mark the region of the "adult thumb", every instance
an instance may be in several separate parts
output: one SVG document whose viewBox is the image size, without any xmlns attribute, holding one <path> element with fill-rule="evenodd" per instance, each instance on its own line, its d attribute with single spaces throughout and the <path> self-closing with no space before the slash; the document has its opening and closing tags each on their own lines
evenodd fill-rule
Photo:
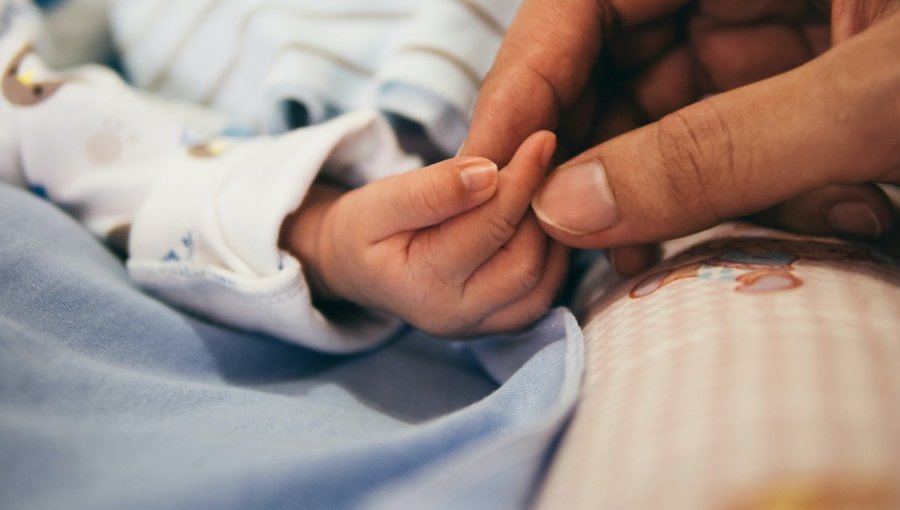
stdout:
<svg viewBox="0 0 900 510">
<path fill-rule="evenodd" d="M 896 136 L 900 109 L 900 66 L 892 65 L 900 59 L 900 15 L 894 15 L 805 65 L 787 73 L 695 103 L 660 120 L 591 149 L 556 170 L 537 193 L 532 205 L 548 234 L 567 244 L 580 247 L 611 247 L 651 242 L 694 232 L 728 219 L 757 212 L 800 194 L 832 184 L 848 184 L 884 180 L 900 163 L 900 145 Z"/>
</svg>

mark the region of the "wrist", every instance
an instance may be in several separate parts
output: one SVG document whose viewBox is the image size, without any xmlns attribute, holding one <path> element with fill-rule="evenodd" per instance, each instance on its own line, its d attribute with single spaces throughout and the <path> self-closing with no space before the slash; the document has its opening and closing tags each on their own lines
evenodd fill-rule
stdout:
<svg viewBox="0 0 900 510">
<path fill-rule="evenodd" d="M 325 274 L 328 257 L 324 244 L 327 244 L 326 233 L 323 227 L 329 211 L 345 190 L 333 185 L 315 183 L 311 187 L 301 206 L 294 212 L 287 216 L 282 225 L 278 245 L 299 260 L 313 298 L 317 300 L 336 301 L 342 300 Z"/>
</svg>

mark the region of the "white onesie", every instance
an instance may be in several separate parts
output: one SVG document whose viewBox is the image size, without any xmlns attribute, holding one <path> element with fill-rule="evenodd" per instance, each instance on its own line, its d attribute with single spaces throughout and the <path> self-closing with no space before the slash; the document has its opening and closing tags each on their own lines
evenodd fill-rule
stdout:
<svg viewBox="0 0 900 510">
<path fill-rule="evenodd" d="M 387 122 L 375 111 L 358 111 L 315 126 L 280 135 L 240 139 L 220 136 L 228 127 L 223 115 L 189 105 L 163 101 L 129 89 L 110 69 L 91 65 L 60 73 L 49 69 L 30 46 L 40 28 L 37 12 L 28 1 L 0 0 L 0 68 L 3 72 L 0 99 L 0 180 L 29 188 L 55 202 L 101 239 L 130 230 L 128 271 L 138 284 L 173 304 L 219 322 L 264 333 L 325 351 L 346 352 L 367 348 L 384 339 L 398 325 L 395 319 L 372 315 L 339 324 L 330 321 L 314 307 L 298 261 L 277 247 L 279 229 L 286 215 L 298 208 L 311 182 L 323 167 L 351 186 L 418 166 L 421 162 L 402 153 Z"/>
</svg>

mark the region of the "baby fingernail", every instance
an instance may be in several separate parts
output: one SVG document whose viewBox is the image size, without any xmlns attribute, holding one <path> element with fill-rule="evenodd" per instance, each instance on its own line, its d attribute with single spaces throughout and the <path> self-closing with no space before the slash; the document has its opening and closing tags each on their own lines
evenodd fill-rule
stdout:
<svg viewBox="0 0 900 510">
<path fill-rule="evenodd" d="M 879 220 L 871 208 L 865 204 L 860 202 L 843 202 L 832 207 L 827 214 L 827 218 L 832 228 L 840 232 L 857 236 L 866 237 L 877 237 L 883 233 L 883 228 Z"/>
<path fill-rule="evenodd" d="M 461 171 L 460 176 L 465 187 L 471 192 L 479 191 L 487 188 L 494 184 L 497 178 L 498 169 L 495 163 L 484 158 L 474 158 L 470 161 L 467 161 L 460 164 Z"/>
<path fill-rule="evenodd" d="M 619 211 L 608 183 L 604 166 L 599 160 L 595 159 L 575 165 L 560 168 L 552 174 L 536 195 L 532 205 L 537 216 L 546 223 L 570 234 L 581 235 L 599 231 L 615 225 L 619 219 Z"/>
<path fill-rule="evenodd" d="M 541 159 L 542 166 L 546 169 L 550 163 L 556 149 L 556 137 L 551 133 L 547 138 L 542 152 Z"/>
</svg>

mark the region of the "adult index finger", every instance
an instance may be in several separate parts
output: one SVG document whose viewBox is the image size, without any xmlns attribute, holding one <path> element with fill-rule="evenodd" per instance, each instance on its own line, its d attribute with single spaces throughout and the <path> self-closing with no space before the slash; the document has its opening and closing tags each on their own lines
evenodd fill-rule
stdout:
<svg viewBox="0 0 900 510">
<path fill-rule="evenodd" d="M 469 134 L 459 154 L 484 156 L 504 166 L 528 135 L 542 129 L 555 130 L 561 111 L 572 105 L 585 85 L 596 62 L 604 40 L 609 37 L 616 25 L 633 26 L 668 15 L 686 4 L 689 0 L 526 0 L 513 22 L 482 88 L 474 111 Z"/>
<path fill-rule="evenodd" d="M 502 166 L 508 162 L 519 146 L 530 134 L 543 129 L 555 130 L 559 113 L 574 100 L 586 82 L 599 53 L 604 32 L 612 25 L 614 13 L 605 8 L 610 3 L 591 0 L 526 0 L 515 18 L 482 87 L 474 112 L 468 137 L 459 153 L 487 157 Z"/>
</svg>

